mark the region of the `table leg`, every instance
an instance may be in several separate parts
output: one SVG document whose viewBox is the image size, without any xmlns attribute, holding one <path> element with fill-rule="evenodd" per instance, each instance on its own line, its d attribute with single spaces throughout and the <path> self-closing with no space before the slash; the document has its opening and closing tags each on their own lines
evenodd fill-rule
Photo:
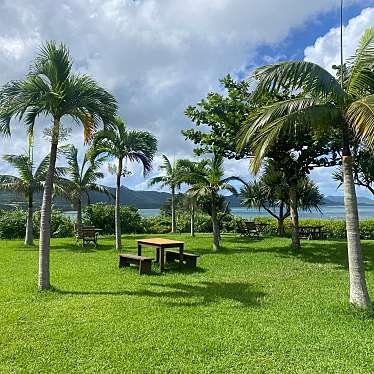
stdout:
<svg viewBox="0 0 374 374">
<path fill-rule="evenodd" d="M 183 258 L 184 244 L 181 244 L 179 247 L 179 266 L 180 268 L 183 264 Z"/>
<path fill-rule="evenodd" d="M 164 272 L 164 249 L 161 245 L 160 249 L 160 253 L 159 262 L 160 271 L 161 273 Z"/>
<path fill-rule="evenodd" d="M 160 248 L 157 247 L 156 250 L 156 256 L 155 263 L 159 263 L 160 255 Z"/>
<path fill-rule="evenodd" d="M 138 256 L 141 256 L 141 244 L 138 243 L 137 248 L 137 252 Z"/>
</svg>

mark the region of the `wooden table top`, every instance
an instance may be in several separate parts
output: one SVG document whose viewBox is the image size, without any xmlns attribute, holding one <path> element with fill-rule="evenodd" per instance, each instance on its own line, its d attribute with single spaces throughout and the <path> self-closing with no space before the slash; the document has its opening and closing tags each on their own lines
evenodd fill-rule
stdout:
<svg viewBox="0 0 374 374">
<path fill-rule="evenodd" d="M 141 239 L 136 241 L 141 244 L 158 245 L 177 245 L 184 244 L 184 242 L 180 241 L 173 240 L 162 238 L 147 238 L 145 239 Z"/>
</svg>

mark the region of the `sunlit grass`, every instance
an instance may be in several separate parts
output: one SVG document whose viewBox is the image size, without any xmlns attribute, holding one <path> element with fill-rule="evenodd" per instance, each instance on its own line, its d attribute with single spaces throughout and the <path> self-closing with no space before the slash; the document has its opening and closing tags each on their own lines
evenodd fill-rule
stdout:
<svg viewBox="0 0 374 374">
<path fill-rule="evenodd" d="M 286 372 L 327 373 L 374 373 L 374 321 L 371 316 L 352 311 L 347 304 L 348 283 L 345 242 L 305 242 L 302 253 L 295 255 L 289 252 L 289 239 L 268 238 L 257 241 L 228 236 L 223 237 L 223 250 L 219 253 L 211 253 L 211 237 L 200 233 L 194 240 L 187 235 L 166 236 L 186 241 L 186 250 L 201 254 L 196 271 L 172 271 L 160 276 L 155 265 L 151 276 L 139 276 L 136 268 L 118 269 L 118 260 L 112 238 L 101 239 L 99 249 L 84 250 L 75 244 L 73 239 L 53 239 L 51 261 L 53 291 L 41 293 L 37 291 L 37 248 L 28 249 L 19 241 L 0 241 L 0 373 L 223 373 Z M 374 293 L 374 242 L 366 242 L 364 246 L 369 286 Z M 124 250 L 136 252 L 135 236 L 125 236 Z M 148 248 L 144 254 L 154 255 L 154 250 Z"/>
</svg>

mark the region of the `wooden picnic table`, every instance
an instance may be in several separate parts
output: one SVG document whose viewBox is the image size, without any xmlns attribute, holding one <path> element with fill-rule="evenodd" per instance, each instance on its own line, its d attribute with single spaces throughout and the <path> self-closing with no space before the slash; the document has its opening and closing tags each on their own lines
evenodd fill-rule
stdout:
<svg viewBox="0 0 374 374">
<path fill-rule="evenodd" d="M 299 234 L 300 238 L 304 238 L 310 240 L 315 240 L 322 239 L 322 230 L 324 226 L 320 225 L 302 225 L 304 226 L 299 226 Z"/>
<path fill-rule="evenodd" d="M 156 247 L 156 261 L 159 262 L 160 272 L 162 273 L 164 270 L 165 258 L 164 254 L 164 250 L 168 248 L 179 248 L 179 263 L 182 264 L 183 260 L 184 242 L 173 240 L 162 238 L 148 238 L 144 239 L 137 240 L 138 256 L 141 256 L 142 246 L 147 246 Z"/>
</svg>

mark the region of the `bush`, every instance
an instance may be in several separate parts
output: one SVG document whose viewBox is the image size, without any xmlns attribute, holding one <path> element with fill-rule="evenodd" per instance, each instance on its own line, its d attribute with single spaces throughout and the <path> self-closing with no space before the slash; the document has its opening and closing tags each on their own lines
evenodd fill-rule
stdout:
<svg viewBox="0 0 374 374">
<path fill-rule="evenodd" d="M 25 211 L 17 209 L 13 211 L 1 211 L 0 218 L 0 239 L 16 239 L 25 237 L 26 219 L 27 216 Z"/>
<path fill-rule="evenodd" d="M 101 203 L 97 203 L 85 207 L 83 211 L 83 220 L 85 224 L 92 225 L 103 230 L 103 234 L 114 234 L 115 230 L 115 211 L 114 206 Z M 121 229 L 122 233 L 140 233 L 144 232 L 143 220 L 139 213 L 137 208 L 128 206 L 121 206 Z"/>
<path fill-rule="evenodd" d="M 73 236 L 73 223 L 70 217 L 65 214 L 59 210 L 52 210 L 51 223 L 51 237 L 59 237 L 57 238 L 65 237 L 69 237 Z M 40 211 L 36 211 L 33 216 L 34 230 L 34 237 L 39 238 L 40 216 Z"/>
<path fill-rule="evenodd" d="M 151 217 L 147 217 L 143 218 L 143 223 L 144 231 L 147 233 L 162 233 L 160 234 L 169 233 L 171 230 L 171 217 L 168 216 L 164 214 L 162 214 L 157 216 Z"/>
<path fill-rule="evenodd" d="M 0 220 L 0 239 L 20 239 L 25 237 L 27 211 L 17 209 L 13 211 L 1 211 Z M 71 219 L 62 212 L 57 210 L 53 210 L 51 220 L 51 235 L 54 237 L 68 237 L 73 235 L 73 224 Z M 35 211 L 33 217 L 34 238 L 39 238 L 40 216 L 40 211 Z"/>
</svg>

